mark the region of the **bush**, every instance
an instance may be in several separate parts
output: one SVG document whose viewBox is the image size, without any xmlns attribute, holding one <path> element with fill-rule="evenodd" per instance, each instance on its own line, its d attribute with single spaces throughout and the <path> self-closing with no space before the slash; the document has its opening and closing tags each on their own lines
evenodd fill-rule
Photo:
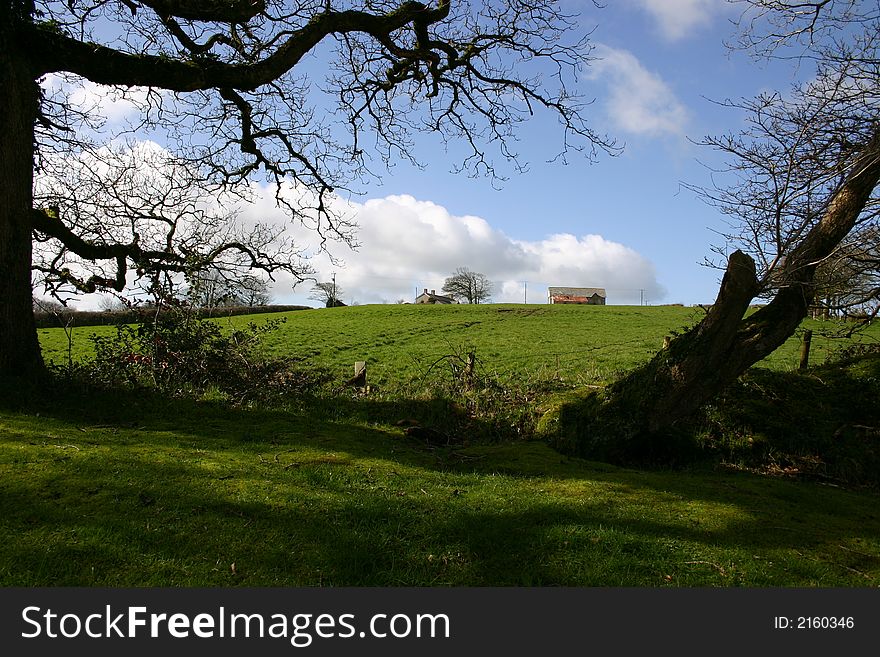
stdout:
<svg viewBox="0 0 880 657">
<path fill-rule="evenodd" d="M 421 390 L 438 410 L 436 421 L 450 436 L 452 442 L 501 442 L 516 439 L 530 439 L 534 437 L 541 412 L 537 401 L 550 393 L 569 388 L 566 384 L 544 375 L 524 380 L 501 376 L 495 371 L 488 370 L 473 348 L 460 347 L 436 360 L 410 388 L 415 391 Z"/>
<path fill-rule="evenodd" d="M 875 349 L 858 347 L 843 353 L 828 363 L 805 372 L 774 372 L 754 367 L 705 410 L 705 443 L 730 463 L 770 473 L 818 479 L 842 484 L 880 487 L 880 407 L 877 403 L 880 379 L 880 354 Z"/>
<path fill-rule="evenodd" d="M 151 321 L 156 312 L 156 307 L 143 307 L 110 311 L 78 311 L 63 307 L 54 312 L 38 310 L 34 313 L 37 328 L 82 327 L 128 324 Z M 268 313 L 277 313 L 311 309 L 310 307 L 298 305 L 270 305 L 268 306 L 240 306 L 216 308 L 189 308 L 188 312 L 193 316 L 198 318 L 221 317 Z"/>
<path fill-rule="evenodd" d="M 283 323 L 284 319 L 272 319 L 261 325 L 252 322 L 243 328 L 225 332 L 217 322 L 198 318 L 191 310 L 184 308 L 168 308 L 148 318 L 143 316 L 137 325 L 118 325 L 114 336 L 92 336 L 96 358 L 78 366 L 75 373 L 88 378 L 90 382 L 107 387 L 148 387 L 170 395 L 201 395 L 219 392 L 232 403 L 241 404 L 251 401 L 276 399 L 282 396 L 300 394 L 315 389 L 328 379 L 326 371 L 314 368 L 306 369 L 298 367 L 295 361 L 283 358 L 269 359 L 262 354 L 262 338 Z"/>
</svg>

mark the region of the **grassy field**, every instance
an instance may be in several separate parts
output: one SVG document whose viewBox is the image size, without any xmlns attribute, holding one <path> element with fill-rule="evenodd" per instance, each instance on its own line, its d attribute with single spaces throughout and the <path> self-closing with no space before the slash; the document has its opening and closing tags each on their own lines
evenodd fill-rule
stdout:
<svg viewBox="0 0 880 657">
<path fill-rule="evenodd" d="M 309 414 L 234 410 L 212 404 L 119 396 L 52 408 L 2 413 L 0 582 L 6 585 L 438 585 L 853 586 L 876 585 L 880 579 L 880 521 L 876 495 L 738 473 L 708 471 L 640 472 L 564 458 L 538 442 L 434 451 L 407 440 L 400 429 L 337 422 Z"/>
<path fill-rule="evenodd" d="M 877 586 L 880 581 L 880 517 L 877 493 L 707 466 L 684 470 L 642 472 L 564 457 L 537 441 L 433 447 L 409 437 L 392 420 L 396 411 L 388 395 L 351 393 L 277 409 L 237 409 L 220 402 L 162 398 L 146 392 L 89 393 L 59 389 L 35 393 L 4 389 L 0 411 L 0 581 L 4 585 L 219 586 L 376 585 Z M 276 353 L 293 355 L 347 377 L 355 360 L 367 360 L 371 381 L 381 390 L 414 389 L 434 363 L 451 353 L 475 348 L 483 368 L 502 377 L 602 382 L 651 356 L 665 335 L 696 320 L 695 310 L 678 308 L 503 306 L 440 308 L 385 306 L 292 312 L 267 346 Z M 766 366 L 783 371 L 795 368 L 799 346 L 796 339 L 767 361 Z M 40 333 L 48 356 L 63 359 L 67 344 L 60 329 Z M 74 333 L 74 356 L 87 356 L 89 328 Z M 430 399 L 415 397 L 406 409 L 412 415 L 434 412 Z M 815 338 L 814 362 L 838 344 Z"/>
<path fill-rule="evenodd" d="M 489 372 L 524 380 L 557 375 L 575 383 L 602 384 L 650 358 L 661 347 L 664 336 L 692 327 L 705 313 L 701 308 L 617 306 L 531 305 L 442 306 L 380 305 L 218 319 L 223 325 L 240 326 L 250 321 L 262 322 L 282 316 L 286 322 L 265 341 L 271 353 L 296 356 L 308 364 L 329 367 L 342 379 L 351 372 L 355 361 L 367 361 L 371 382 L 379 386 L 407 386 L 427 372 L 441 357 L 474 349 L 483 369 Z M 807 320 L 802 327 L 813 329 L 812 362 L 823 362 L 831 352 L 850 342 L 826 336 L 841 329 L 837 323 Z M 800 332 L 759 365 L 781 371 L 795 369 L 799 363 Z M 60 329 L 40 329 L 40 337 L 47 360 L 65 362 L 68 351 L 67 335 Z M 113 327 L 84 327 L 73 329 L 72 355 L 75 360 L 91 355 L 90 334 L 106 335 L 114 332 Z M 874 326 L 858 339 L 880 342 L 880 327 Z"/>
</svg>

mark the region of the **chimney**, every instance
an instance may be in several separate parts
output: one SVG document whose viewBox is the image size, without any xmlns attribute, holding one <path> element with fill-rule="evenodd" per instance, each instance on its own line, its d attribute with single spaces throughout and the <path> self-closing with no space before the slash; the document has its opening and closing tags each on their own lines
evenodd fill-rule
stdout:
<svg viewBox="0 0 880 657">
<path fill-rule="evenodd" d="M 430 293 L 431 293 L 432 296 L 435 296 L 436 295 L 436 291 L 432 289 Z"/>
<path fill-rule="evenodd" d="M 428 294 L 428 290 L 426 287 L 424 290 L 424 294 L 426 295 Z"/>
</svg>

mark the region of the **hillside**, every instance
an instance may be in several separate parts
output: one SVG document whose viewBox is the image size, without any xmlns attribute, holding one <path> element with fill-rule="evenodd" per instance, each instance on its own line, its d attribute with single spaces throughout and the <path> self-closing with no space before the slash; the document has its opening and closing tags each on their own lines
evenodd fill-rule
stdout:
<svg viewBox="0 0 880 657">
<path fill-rule="evenodd" d="M 409 385 L 412 378 L 421 376 L 441 357 L 474 350 L 483 369 L 503 376 L 523 379 L 552 376 L 587 384 L 603 383 L 651 357 L 662 345 L 664 336 L 691 327 L 704 314 L 701 308 L 618 306 L 530 305 L 425 306 L 405 305 L 374 305 L 217 319 L 222 325 L 240 326 L 249 321 L 262 322 L 272 318 L 284 318 L 284 324 L 264 341 L 270 353 L 295 357 L 308 364 L 332 368 L 344 380 L 356 361 L 367 361 L 371 383 L 381 386 Z M 813 329 L 812 362 L 821 364 L 831 352 L 851 342 L 832 338 L 824 334 L 840 332 L 841 324 L 808 320 L 802 326 Z M 801 335 L 796 335 L 760 365 L 781 372 L 797 368 Z M 40 329 L 45 359 L 62 363 L 67 357 L 67 338 L 61 329 Z M 86 357 L 91 353 L 89 334 L 112 335 L 113 327 L 81 327 L 72 330 L 74 360 Z M 880 342 L 880 326 L 875 325 L 858 340 Z"/>
</svg>

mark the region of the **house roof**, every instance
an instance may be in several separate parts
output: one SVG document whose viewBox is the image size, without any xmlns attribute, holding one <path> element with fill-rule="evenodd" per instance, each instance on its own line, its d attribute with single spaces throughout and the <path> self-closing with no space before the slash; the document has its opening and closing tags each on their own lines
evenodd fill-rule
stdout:
<svg viewBox="0 0 880 657">
<path fill-rule="evenodd" d="M 455 303 L 455 299 L 447 296 L 430 293 L 424 293 L 424 292 L 415 298 L 418 300 L 426 297 L 428 298 L 437 301 L 441 303 Z"/>
<path fill-rule="evenodd" d="M 568 287 L 549 287 L 548 290 L 550 296 L 561 295 L 566 296 L 589 297 L 593 296 L 595 294 L 604 298 L 607 296 L 604 288 L 590 288 Z"/>
</svg>

